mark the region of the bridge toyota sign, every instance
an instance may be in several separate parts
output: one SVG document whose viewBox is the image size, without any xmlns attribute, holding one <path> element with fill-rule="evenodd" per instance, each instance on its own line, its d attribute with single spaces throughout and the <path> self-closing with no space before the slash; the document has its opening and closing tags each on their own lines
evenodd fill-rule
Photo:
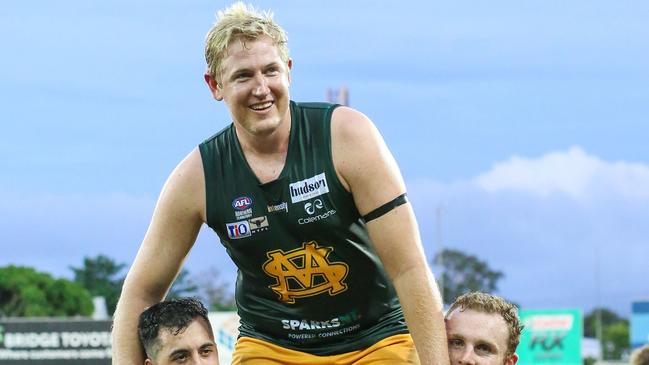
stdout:
<svg viewBox="0 0 649 365">
<path fill-rule="evenodd" d="M 110 333 L 111 321 L 79 320 L 64 320 L 60 319 L 44 320 L 0 320 L 0 365 L 105 365 L 111 365 L 111 350 Z"/>
</svg>

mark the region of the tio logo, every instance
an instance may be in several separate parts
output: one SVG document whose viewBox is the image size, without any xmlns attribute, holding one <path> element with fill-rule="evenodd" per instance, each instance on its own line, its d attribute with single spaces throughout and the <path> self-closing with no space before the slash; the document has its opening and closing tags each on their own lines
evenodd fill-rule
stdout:
<svg viewBox="0 0 649 365">
<path fill-rule="evenodd" d="M 247 237 L 251 235 L 250 227 L 248 221 L 239 221 L 241 222 L 229 223 L 226 224 L 226 228 L 229 239 L 237 239 Z"/>
<path fill-rule="evenodd" d="M 559 351 L 564 349 L 563 342 L 566 336 L 565 334 L 556 334 L 554 335 L 536 335 L 532 337 L 531 341 L 529 346 L 530 350 L 535 350 L 537 346 L 540 346 L 543 351 L 551 351 L 557 347 Z"/>
<path fill-rule="evenodd" d="M 316 199 L 313 203 L 307 202 L 304 206 L 305 211 L 310 215 L 312 215 L 315 213 L 316 209 L 322 209 L 323 207 L 323 203 L 320 199 Z"/>
</svg>

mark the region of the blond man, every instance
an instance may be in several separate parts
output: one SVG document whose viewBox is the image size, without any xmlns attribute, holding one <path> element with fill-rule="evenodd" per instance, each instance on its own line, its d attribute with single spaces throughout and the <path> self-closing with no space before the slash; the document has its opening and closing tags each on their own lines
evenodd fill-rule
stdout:
<svg viewBox="0 0 649 365">
<path fill-rule="evenodd" d="M 631 353 L 630 362 L 631 365 L 649 365 L 649 344 L 646 345 L 636 349 Z"/>
<path fill-rule="evenodd" d="M 515 365 L 518 359 L 516 349 L 520 341 L 521 332 L 523 327 L 520 322 L 517 307 L 498 296 L 479 292 L 472 292 L 461 296 L 451 305 L 446 315 L 446 329 L 448 341 L 448 349 L 452 365 L 468 364 L 473 365 Z"/>
<path fill-rule="evenodd" d="M 150 226 L 126 280 L 116 313 L 113 346 L 115 364 L 140 364 L 142 357 L 133 341 L 134 320 L 142 309 L 162 299 L 177 274 L 203 222 L 215 231 L 238 269 L 236 299 L 242 326 L 233 357 L 233 364 L 446 364 L 448 359 L 441 301 L 435 281 L 427 265 L 415 219 L 398 166 L 371 120 L 355 109 L 322 103 L 300 103 L 290 100 L 291 67 L 286 34 L 269 13 L 238 3 L 218 13 L 217 21 L 207 35 L 205 55 L 208 66 L 204 78 L 215 100 L 225 102 L 233 123 L 198 146 L 178 165 L 163 189 Z"/>
</svg>

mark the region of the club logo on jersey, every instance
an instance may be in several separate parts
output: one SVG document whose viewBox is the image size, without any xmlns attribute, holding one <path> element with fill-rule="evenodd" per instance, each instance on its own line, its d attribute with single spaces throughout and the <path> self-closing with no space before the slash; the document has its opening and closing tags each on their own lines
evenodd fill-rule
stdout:
<svg viewBox="0 0 649 365">
<path fill-rule="evenodd" d="M 251 236 L 252 233 L 248 221 L 241 221 L 237 222 L 231 223 L 226 223 L 226 229 L 229 239 L 238 239 Z"/>
<path fill-rule="evenodd" d="M 325 174 L 324 172 L 310 178 L 289 184 L 289 189 L 291 197 L 291 203 L 295 203 L 310 199 L 324 194 L 329 192 L 329 191 Z"/>
<path fill-rule="evenodd" d="M 272 251 L 267 253 L 268 259 L 263 266 L 264 272 L 276 279 L 277 283 L 268 287 L 278 294 L 280 300 L 289 304 L 294 304 L 296 298 L 308 297 L 324 293 L 334 296 L 348 289 L 344 281 L 349 269 L 348 265 L 342 262 L 329 262 L 328 255 L 333 251 L 333 247 L 319 247 L 316 241 L 303 242 L 302 247 L 286 252 L 279 250 Z"/>
</svg>

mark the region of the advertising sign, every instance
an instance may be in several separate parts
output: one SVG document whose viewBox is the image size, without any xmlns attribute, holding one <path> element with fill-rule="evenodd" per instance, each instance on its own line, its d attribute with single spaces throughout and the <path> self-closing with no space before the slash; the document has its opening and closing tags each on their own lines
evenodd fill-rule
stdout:
<svg viewBox="0 0 649 365">
<path fill-rule="evenodd" d="M 83 365 L 87 364 L 110 365 L 111 361 L 110 321 L 78 320 L 0 320 L 0 365 Z"/>
<path fill-rule="evenodd" d="M 519 314 L 525 327 L 521 336 L 521 341 L 517 349 L 519 357 L 518 365 L 526 365 L 550 364 L 555 365 L 582 365 L 581 344 L 583 328 L 582 315 L 581 311 L 576 309 L 567 310 L 521 310 Z"/>
<path fill-rule="evenodd" d="M 649 343 L 649 301 L 642 301 L 638 302 L 632 302 L 631 329 L 630 338 L 632 350 L 633 349 L 637 348 Z"/>
<path fill-rule="evenodd" d="M 110 365 L 112 355 L 110 330 L 112 321 L 56 319 L 0 319 L 0 365 Z M 208 315 L 211 322 L 219 354 L 220 364 L 229 364 L 231 359 L 238 334 L 239 318 L 236 312 L 213 312 Z"/>
<path fill-rule="evenodd" d="M 232 355 L 237 338 L 239 334 L 239 317 L 236 312 L 210 312 L 208 316 L 212 327 L 218 351 L 220 364 L 230 364 L 232 359 Z"/>
</svg>

